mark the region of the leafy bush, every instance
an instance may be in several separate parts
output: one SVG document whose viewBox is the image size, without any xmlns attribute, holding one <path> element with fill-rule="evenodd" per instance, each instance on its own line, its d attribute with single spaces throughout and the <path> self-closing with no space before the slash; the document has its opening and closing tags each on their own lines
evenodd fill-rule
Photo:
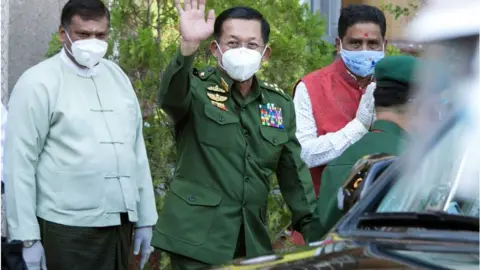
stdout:
<svg viewBox="0 0 480 270">
<path fill-rule="evenodd" d="M 388 44 L 385 51 L 385 54 L 388 56 L 402 55 L 403 54 L 396 46 L 390 45 Z"/>
</svg>

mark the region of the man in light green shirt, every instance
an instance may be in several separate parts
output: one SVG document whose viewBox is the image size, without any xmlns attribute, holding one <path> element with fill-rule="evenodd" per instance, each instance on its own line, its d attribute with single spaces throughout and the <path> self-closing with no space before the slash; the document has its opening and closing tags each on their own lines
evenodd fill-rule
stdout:
<svg viewBox="0 0 480 270">
<path fill-rule="evenodd" d="M 142 116 L 135 93 L 126 74 L 113 62 L 103 59 L 108 47 L 109 12 L 101 0 L 70 0 L 63 8 L 59 36 L 64 46 L 61 53 L 30 68 L 22 75 L 15 86 L 9 101 L 9 124 L 6 130 L 4 175 L 7 193 L 7 220 L 10 239 L 24 241 L 23 256 L 29 268 L 37 269 L 42 265 L 50 270 L 81 269 L 101 270 L 127 269 L 131 244 L 134 240 L 134 253 L 141 253 L 141 261 L 146 262 L 151 251 L 152 226 L 157 222 L 157 216 L 152 181 L 142 133 Z"/>
</svg>

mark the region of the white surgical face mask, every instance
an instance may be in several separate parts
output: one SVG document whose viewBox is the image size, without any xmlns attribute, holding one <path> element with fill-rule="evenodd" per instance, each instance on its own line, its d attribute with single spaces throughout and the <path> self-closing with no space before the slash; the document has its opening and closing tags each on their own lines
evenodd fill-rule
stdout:
<svg viewBox="0 0 480 270">
<path fill-rule="evenodd" d="M 255 50 L 248 49 L 243 47 L 228 50 L 224 53 L 222 52 L 218 43 L 217 42 L 217 46 L 222 56 L 221 66 L 233 80 L 241 82 L 245 81 L 249 79 L 260 69 L 261 65 L 261 61 L 267 47 L 265 47 L 264 51 L 261 53 Z"/>
<path fill-rule="evenodd" d="M 91 68 L 98 64 L 100 60 L 104 57 L 107 51 L 108 47 L 108 43 L 104 41 L 97 39 L 90 39 L 80 40 L 73 42 L 70 38 L 67 31 L 65 30 L 67 37 L 72 44 L 70 52 L 65 45 L 65 49 L 73 56 L 77 63 L 88 68 Z"/>
</svg>

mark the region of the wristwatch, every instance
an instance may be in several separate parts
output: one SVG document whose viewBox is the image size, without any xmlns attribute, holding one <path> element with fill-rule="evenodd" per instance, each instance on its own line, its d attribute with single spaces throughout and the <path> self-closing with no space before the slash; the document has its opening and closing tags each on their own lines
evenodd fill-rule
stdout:
<svg viewBox="0 0 480 270">
<path fill-rule="evenodd" d="M 23 247 L 26 248 L 30 248 L 39 240 L 27 240 L 23 241 Z"/>
</svg>

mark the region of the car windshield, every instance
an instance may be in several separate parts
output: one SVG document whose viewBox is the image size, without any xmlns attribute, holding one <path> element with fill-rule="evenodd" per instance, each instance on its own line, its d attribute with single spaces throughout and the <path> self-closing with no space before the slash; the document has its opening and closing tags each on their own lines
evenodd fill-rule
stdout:
<svg viewBox="0 0 480 270">
<path fill-rule="evenodd" d="M 427 154 L 421 158 L 414 169 L 405 172 L 382 200 L 377 212 L 435 212 L 440 211 L 460 215 L 479 217 L 479 191 L 480 169 L 478 165 L 478 149 L 468 147 L 467 140 L 458 140 L 467 132 L 469 127 L 466 121 L 459 120 Z"/>
<path fill-rule="evenodd" d="M 477 163 L 480 159 L 480 137 L 479 116 L 480 92 L 478 88 L 478 76 L 472 75 L 475 69 L 471 67 L 473 51 L 471 47 L 471 40 L 461 40 L 456 43 L 452 43 L 430 46 L 430 57 L 427 55 L 420 72 L 420 91 L 417 95 L 412 106 L 411 127 L 411 140 L 406 156 L 406 166 L 401 171 L 399 178 L 387 193 L 377 208 L 377 212 L 442 212 L 454 215 L 460 215 L 472 217 L 479 217 L 479 197 L 480 167 Z"/>
</svg>

